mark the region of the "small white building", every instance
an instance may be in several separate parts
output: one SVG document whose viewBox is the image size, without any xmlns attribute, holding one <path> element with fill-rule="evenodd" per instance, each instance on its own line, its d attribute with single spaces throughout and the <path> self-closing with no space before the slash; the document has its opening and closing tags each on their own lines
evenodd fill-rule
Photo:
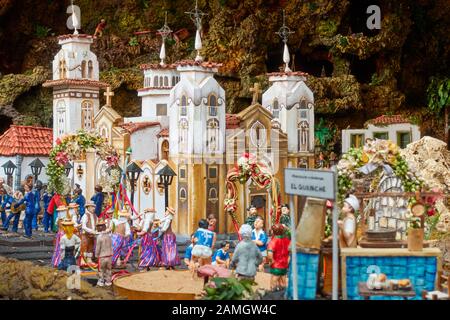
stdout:
<svg viewBox="0 0 450 320">
<path fill-rule="evenodd" d="M 32 171 L 30 165 L 37 157 L 46 167 L 48 163 L 49 154 L 52 148 L 52 134 L 53 130 L 51 128 L 11 125 L 9 129 L 0 137 L 0 176 L 5 177 L 5 181 L 9 186 L 15 190 L 19 189 L 22 182 L 32 177 Z M 15 167 L 13 174 L 10 178 L 6 177 L 3 167 L 8 161 L 11 161 Z M 45 167 L 42 168 L 38 179 L 46 184 L 48 180 Z"/>
<path fill-rule="evenodd" d="M 387 114 L 365 122 L 365 129 L 350 129 L 342 130 L 342 153 L 346 153 L 351 147 L 362 147 L 365 143 L 365 139 L 381 139 L 390 140 L 397 144 L 401 148 L 405 148 L 410 143 L 420 139 L 420 130 L 418 125 L 413 124 L 401 115 L 396 115 L 388 116 Z"/>
</svg>

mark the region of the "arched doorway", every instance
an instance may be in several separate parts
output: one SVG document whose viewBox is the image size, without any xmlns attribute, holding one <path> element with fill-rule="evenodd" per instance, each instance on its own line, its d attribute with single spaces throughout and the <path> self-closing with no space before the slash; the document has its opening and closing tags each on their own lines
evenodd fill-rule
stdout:
<svg viewBox="0 0 450 320">
<path fill-rule="evenodd" d="M 168 140 L 164 140 L 161 145 L 161 160 L 169 160 L 169 144 Z"/>
</svg>

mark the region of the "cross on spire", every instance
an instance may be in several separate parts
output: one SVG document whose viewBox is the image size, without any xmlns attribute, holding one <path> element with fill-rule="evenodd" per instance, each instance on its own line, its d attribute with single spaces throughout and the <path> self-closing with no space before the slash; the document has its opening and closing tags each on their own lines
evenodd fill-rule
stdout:
<svg viewBox="0 0 450 320">
<path fill-rule="evenodd" d="M 289 50 L 287 45 L 288 39 L 290 34 L 295 33 L 289 29 L 290 28 L 286 26 L 285 17 L 285 10 L 283 10 L 282 13 L 283 20 L 283 24 L 282 26 L 276 34 L 278 34 L 281 38 L 284 44 L 283 59 L 284 64 L 285 62 L 285 72 L 291 72 L 291 70 L 289 67 L 290 57 Z"/>
<path fill-rule="evenodd" d="M 160 58 L 161 60 L 160 65 L 165 65 L 164 59 L 166 58 L 165 45 L 165 40 L 172 32 L 172 30 L 168 27 L 167 22 L 167 10 L 165 13 L 165 21 L 164 26 L 160 29 L 158 29 L 158 33 L 161 35 L 162 39 L 162 43 L 160 53 Z"/>
<path fill-rule="evenodd" d="M 253 93 L 252 105 L 259 103 L 259 99 L 260 95 L 262 92 L 260 84 L 261 83 L 255 82 L 253 88 L 250 88 L 250 92 L 254 92 Z"/>
<path fill-rule="evenodd" d="M 202 12 L 202 11 L 198 9 L 198 0 L 196 0 L 195 3 L 195 7 L 193 10 L 186 12 L 194 23 L 196 27 L 197 31 L 196 32 L 195 44 L 195 48 L 197 51 L 197 55 L 195 59 L 197 61 L 202 61 L 203 59 L 200 55 L 200 51 L 202 48 L 201 34 L 202 24 L 201 26 L 202 19 L 206 14 Z"/>
<path fill-rule="evenodd" d="M 109 86 L 108 85 L 106 92 L 104 92 L 104 96 L 106 97 L 106 106 L 112 107 L 110 106 L 112 106 L 111 102 L 113 95 L 114 97 L 114 93 L 115 92 L 111 91 L 111 87 Z"/>
</svg>

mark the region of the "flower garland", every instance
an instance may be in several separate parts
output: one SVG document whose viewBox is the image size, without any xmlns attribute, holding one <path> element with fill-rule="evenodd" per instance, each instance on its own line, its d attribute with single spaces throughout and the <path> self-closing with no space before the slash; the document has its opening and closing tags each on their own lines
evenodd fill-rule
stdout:
<svg viewBox="0 0 450 320">
<path fill-rule="evenodd" d="M 229 170 L 227 174 L 226 183 L 227 193 L 224 202 L 225 211 L 229 213 L 232 219 L 236 231 L 238 231 L 239 227 L 235 213 L 237 209 L 237 194 L 235 182 L 238 181 L 244 185 L 249 178 L 257 187 L 265 189 L 272 194 L 272 209 L 270 210 L 270 214 L 273 223 L 278 223 L 281 212 L 280 202 L 281 202 L 280 188 L 278 180 L 273 175 L 266 164 L 261 162 L 257 162 L 256 158 L 253 154 L 245 153 L 242 157 L 238 159 L 237 166 Z M 272 214 L 275 210 L 275 215 Z"/>
<path fill-rule="evenodd" d="M 48 187 L 50 191 L 53 191 L 59 194 L 64 194 L 65 188 L 65 165 L 71 160 L 80 159 L 84 158 L 87 150 L 93 148 L 101 159 L 106 161 L 109 167 L 114 167 L 118 165 L 119 156 L 114 148 L 106 142 L 106 140 L 96 132 L 80 130 L 75 134 L 71 135 L 66 135 L 56 140 L 56 144 L 50 152 L 49 156 L 50 156 L 46 171 L 49 178 Z"/>
</svg>

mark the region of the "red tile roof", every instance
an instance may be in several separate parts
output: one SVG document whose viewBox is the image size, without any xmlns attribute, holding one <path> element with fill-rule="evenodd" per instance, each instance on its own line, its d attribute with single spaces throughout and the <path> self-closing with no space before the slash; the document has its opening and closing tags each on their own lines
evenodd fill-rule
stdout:
<svg viewBox="0 0 450 320">
<path fill-rule="evenodd" d="M 72 34 L 65 34 L 67 35 L 62 35 L 57 38 L 59 40 L 63 40 L 71 38 L 82 38 L 93 39 L 93 37 L 92 35 L 84 34 L 80 34 L 76 35 Z"/>
<path fill-rule="evenodd" d="M 308 73 L 300 71 L 292 72 L 286 72 L 282 71 L 284 72 L 277 72 L 267 73 L 267 76 L 282 76 L 286 75 L 287 76 L 308 76 Z"/>
<path fill-rule="evenodd" d="M 222 66 L 223 64 L 221 63 L 209 62 L 190 60 L 182 60 L 175 63 L 176 66 L 201 66 L 205 68 L 218 68 Z"/>
<path fill-rule="evenodd" d="M 366 122 L 366 124 L 381 125 L 399 124 L 402 123 L 410 123 L 410 121 L 401 115 L 394 115 L 390 116 L 386 115 L 382 115 L 374 119 L 372 119 Z"/>
<path fill-rule="evenodd" d="M 101 88 L 105 88 L 109 86 L 107 83 L 94 80 L 84 79 L 60 79 L 58 80 L 49 80 L 44 83 L 43 82 L 43 87 L 67 86 L 91 86 Z"/>
<path fill-rule="evenodd" d="M 166 64 L 162 65 L 158 64 L 142 64 L 141 66 L 140 64 L 140 69 L 142 70 L 157 69 L 155 70 L 166 69 L 176 69 L 176 64 Z"/>
<path fill-rule="evenodd" d="M 146 128 L 155 126 L 159 126 L 161 124 L 158 122 L 138 122 L 132 123 L 134 122 L 128 122 L 130 123 L 125 123 L 119 126 L 126 130 L 131 134 L 135 132 Z"/>
<path fill-rule="evenodd" d="M 50 128 L 26 126 L 11 125 L 9 129 L 4 134 L 0 136 L 0 156 L 7 156 L 22 155 L 31 156 L 48 156 L 53 146 L 53 130 Z"/>
<path fill-rule="evenodd" d="M 226 114 L 226 129 L 232 129 L 239 128 L 240 120 L 240 118 L 235 114 Z"/>
<path fill-rule="evenodd" d="M 163 128 L 157 135 L 157 137 L 169 137 L 169 129 L 167 128 Z"/>
<path fill-rule="evenodd" d="M 170 89 L 174 88 L 171 86 L 164 86 L 162 87 L 147 87 L 139 89 L 138 88 L 138 92 L 142 92 L 151 90 L 166 89 Z"/>
</svg>

